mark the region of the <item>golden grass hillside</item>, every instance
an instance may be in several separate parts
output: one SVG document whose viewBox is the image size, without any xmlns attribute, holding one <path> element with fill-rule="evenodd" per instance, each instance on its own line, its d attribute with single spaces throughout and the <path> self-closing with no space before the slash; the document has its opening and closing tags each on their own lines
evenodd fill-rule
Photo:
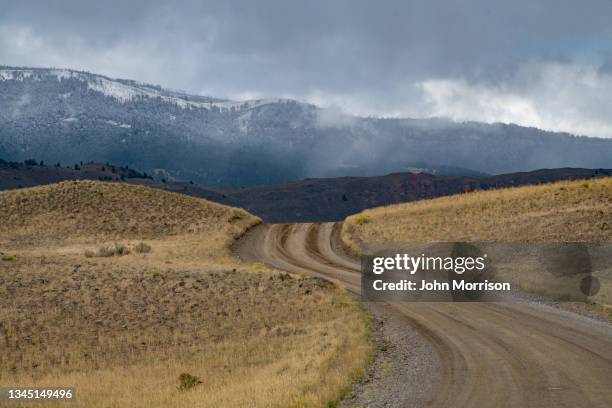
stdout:
<svg viewBox="0 0 612 408">
<path fill-rule="evenodd" d="M 363 369 L 371 348 L 367 342 L 367 322 L 353 300 L 333 285 L 314 279 L 298 277 L 266 269 L 260 265 L 239 264 L 230 254 L 229 244 L 260 220 L 244 211 L 177 194 L 136 186 L 86 181 L 79 181 L 0 193 L 0 243 L 0 383 L 4 386 L 63 386 L 76 388 L 78 407 L 260 407 L 321 406 L 337 397 Z M 199 378 L 190 390 L 178 379 Z"/>
<path fill-rule="evenodd" d="M 55 242 L 87 237 L 153 238 L 184 233 L 211 233 L 221 229 L 223 233 L 236 234 L 258 220 L 243 210 L 217 204 L 201 199 L 140 186 L 89 181 L 70 181 L 51 185 L 25 189 L 0 192 L 0 207 L 4 209 L 0 215 L 0 236 L 6 240 L 37 243 L 46 240 Z"/>
<path fill-rule="evenodd" d="M 594 180 L 562 182 L 544 185 L 475 192 L 428 200 L 371 209 L 347 218 L 342 230 L 342 238 L 351 251 L 358 253 L 363 243 L 443 242 L 472 241 L 533 242 L 589 242 L 612 243 L 612 177 Z M 612 292 L 610 288 L 612 280 L 612 271 L 606 270 L 599 273 L 602 283 L 607 282 L 607 287 L 602 287 L 597 299 L 603 303 L 612 303 Z M 523 275 L 522 282 L 527 290 L 545 292 L 551 280 L 526 280 Z"/>
<path fill-rule="evenodd" d="M 612 177 L 598 180 L 564 182 L 542 185 L 477 192 L 371 209 L 347 218 L 342 231 L 344 241 L 354 250 L 358 252 L 361 242 L 417 242 L 462 241 L 612 241 Z"/>
</svg>

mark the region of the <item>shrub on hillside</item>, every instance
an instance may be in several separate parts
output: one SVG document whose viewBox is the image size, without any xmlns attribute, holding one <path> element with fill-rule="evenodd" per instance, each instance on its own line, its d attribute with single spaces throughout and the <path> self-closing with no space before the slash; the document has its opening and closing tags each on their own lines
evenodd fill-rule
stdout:
<svg viewBox="0 0 612 408">
<path fill-rule="evenodd" d="M 203 383 L 202 382 L 199 378 L 188 373 L 182 373 L 179 377 L 179 390 L 184 391 L 188 390 L 193 388 L 199 384 Z"/>
<path fill-rule="evenodd" d="M 355 216 L 354 220 L 356 224 L 361 225 L 367 224 L 371 222 L 371 220 L 369 216 L 362 214 L 358 214 L 360 215 Z"/>
<path fill-rule="evenodd" d="M 88 250 L 84 253 L 86 257 L 104 257 L 121 256 L 126 255 L 130 253 L 130 249 L 124 244 L 120 243 L 115 243 L 111 244 L 105 244 L 100 247 L 97 251 Z"/>
<path fill-rule="evenodd" d="M 151 246 L 143 242 L 141 242 L 137 244 L 133 248 L 136 253 L 147 253 L 151 252 Z"/>
<path fill-rule="evenodd" d="M 0 259 L 3 261 L 12 261 L 16 260 L 16 255 L 12 254 L 8 254 L 0 252 Z"/>
</svg>

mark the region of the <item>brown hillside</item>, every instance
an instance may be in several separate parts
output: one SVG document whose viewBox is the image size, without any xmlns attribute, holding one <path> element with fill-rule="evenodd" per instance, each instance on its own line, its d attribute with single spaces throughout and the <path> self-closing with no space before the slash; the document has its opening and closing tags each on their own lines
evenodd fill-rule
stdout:
<svg viewBox="0 0 612 408">
<path fill-rule="evenodd" d="M 405 204 L 394 205 L 367 210 L 346 220 L 343 230 L 343 237 L 356 251 L 361 242 L 413 242 L 460 241 L 612 241 L 612 177 L 597 180 L 562 182 L 544 185 L 476 192 Z"/>
<path fill-rule="evenodd" d="M 68 181 L 62 183 L 25 189 L 0 192 L 0 207 L 4 209 L 0 215 L 0 238 L 12 240 L 16 238 L 28 241 L 57 240 L 73 237 L 99 236 L 129 238 L 151 238 L 169 235 L 188 233 L 201 233 L 226 228 L 230 234 L 240 232 L 247 226 L 257 222 L 256 218 L 242 210 L 213 203 L 201 199 L 140 186 L 92 181 Z"/>
<path fill-rule="evenodd" d="M 356 375 L 363 372 L 371 348 L 367 340 L 368 324 L 355 301 L 337 287 L 318 280 L 269 270 L 262 264 L 242 264 L 231 254 L 229 244 L 260 220 L 242 210 L 183 195 L 140 186 L 92 181 L 70 181 L 47 186 L 0 192 L 0 329 L 3 351 L 0 355 L 0 382 L 25 387 L 43 387 L 52 384 L 67 384 L 77 389 L 77 406 L 86 408 L 111 407 L 152 408 L 171 407 L 256 407 L 321 406 L 336 399 Z M 188 373 L 202 381 L 187 392 L 181 389 L 181 378 Z"/>
<path fill-rule="evenodd" d="M 612 178 L 601 179 L 577 181 L 463 194 L 431 200 L 372 209 L 348 218 L 343 227 L 342 238 L 357 253 L 363 243 L 451 242 L 456 241 L 583 242 L 612 243 Z M 498 278 L 516 284 L 524 290 L 542 294 L 558 300 L 570 299 L 567 288 L 573 289 L 575 282 L 570 279 L 563 281 L 545 272 L 542 268 L 527 264 L 521 264 L 517 262 L 508 268 L 498 270 Z M 612 303 L 612 269 L 606 261 L 598 263 L 593 258 L 595 269 L 592 275 L 599 279 L 601 289 L 588 301 L 608 305 Z M 611 246 L 608 245 L 592 251 L 601 261 Z"/>
</svg>

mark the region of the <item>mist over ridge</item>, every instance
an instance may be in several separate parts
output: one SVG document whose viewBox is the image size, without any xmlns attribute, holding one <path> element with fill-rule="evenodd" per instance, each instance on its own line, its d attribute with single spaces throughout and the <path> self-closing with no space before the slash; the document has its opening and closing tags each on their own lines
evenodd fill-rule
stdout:
<svg viewBox="0 0 612 408">
<path fill-rule="evenodd" d="M 236 101 L 188 94 L 130 80 L 119 80 L 89 73 L 69 70 L 1 67 L 0 72 L 0 157 L 12 160 L 35 158 L 50 163 L 71 164 L 82 161 L 107 161 L 124 164 L 161 177 L 195 181 L 207 186 L 246 186 L 318 177 L 379 175 L 406 170 L 417 163 L 467 168 L 480 172 L 494 174 L 554 167 L 609 167 L 609 159 L 612 155 L 612 140 L 583 137 L 502 123 L 455 122 L 445 119 L 414 119 L 359 117 L 348 115 L 336 109 L 322 109 L 310 104 L 283 98 Z"/>
</svg>

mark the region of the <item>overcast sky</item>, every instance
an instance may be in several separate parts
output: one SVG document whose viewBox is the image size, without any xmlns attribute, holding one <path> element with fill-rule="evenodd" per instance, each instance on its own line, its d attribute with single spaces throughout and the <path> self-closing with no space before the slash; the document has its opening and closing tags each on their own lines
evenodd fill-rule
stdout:
<svg viewBox="0 0 612 408">
<path fill-rule="evenodd" d="M 2 0 L 0 4 L 0 65 L 74 68 L 121 78 L 135 79 L 200 94 L 237 99 L 268 97 L 290 97 L 358 115 L 423 117 L 443 116 L 458 120 L 500 121 L 602 137 L 612 137 L 612 0 L 521 0 L 503 1 L 485 0 L 361 1 L 353 0 L 301 1 L 279 0 L 236 1 L 166 1 L 146 0 L 130 1 L 44 0 L 39 2 Z"/>
</svg>

